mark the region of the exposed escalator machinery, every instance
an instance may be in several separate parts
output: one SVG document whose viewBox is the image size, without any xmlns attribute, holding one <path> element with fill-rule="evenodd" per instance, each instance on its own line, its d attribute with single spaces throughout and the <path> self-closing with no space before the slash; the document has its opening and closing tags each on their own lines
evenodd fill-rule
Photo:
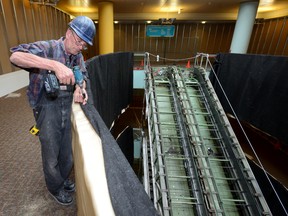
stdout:
<svg viewBox="0 0 288 216">
<path fill-rule="evenodd" d="M 159 67 L 151 67 L 149 62 L 146 66 L 146 85 L 145 89 L 146 109 L 145 115 L 148 127 L 147 141 L 143 142 L 144 186 L 161 215 L 230 215 L 272 215 L 237 139 L 209 80 L 206 72 L 202 67 L 184 68 L 175 66 Z"/>
</svg>

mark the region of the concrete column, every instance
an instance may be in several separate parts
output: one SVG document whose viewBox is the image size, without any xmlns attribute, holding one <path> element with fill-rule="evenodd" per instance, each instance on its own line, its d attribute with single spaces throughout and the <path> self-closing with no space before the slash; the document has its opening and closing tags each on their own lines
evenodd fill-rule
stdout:
<svg viewBox="0 0 288 216">
<path fill-rule="evenodd" d="M 244 2 L 240 3 L 240 7 L 238 13 L 237 19 L 233 36 L 231 44 L 230 51 L 232 53 L 242 53 L 242 54 L 246 53 L 248 48 L 250 39 L 252 32 L 257 12 L 259 2 L 255 2 Z"/>
<path fill-rule="evenodd" d="M 99 55 L 103 54 L 112 53 L 114 52 L 114 22 L 113 7 L 113 3 L 111 2 L 100 2 L 98 3 L 99 23 L 98 21 L 99 27 Z"/>
</svg>

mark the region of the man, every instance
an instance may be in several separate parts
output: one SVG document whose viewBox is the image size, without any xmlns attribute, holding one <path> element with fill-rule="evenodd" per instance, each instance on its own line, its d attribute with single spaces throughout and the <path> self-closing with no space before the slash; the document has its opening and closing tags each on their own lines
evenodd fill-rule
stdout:
<svg viewBox="0 0 288 216">
<path fill-rule="evenodd" d="M 87 48 L 87 44 L 93 45 L 93 41 L 96 31 L 94 23 L 90 18 L 83 16 L 79 16 L 71 21 L 65 35 L 58 40 L 40 41 L 28 44 L 22 44 L 10 49 L 12 53 L 9 60 L 15 65 L 28 71 L 30 82 L 27 91 L 27 95 L 35 117 L 36 125 L 39 130 L 39 139 L 41 143 L 41 148 L 43 168 L 47 189 L 56 201 L 63 205 L 70 205 L 73 201 L 73 197 L 69 192 L 75 191 L 75 184 L 68 178 L 73 165 L 72 150 L 71 119 L 70 121 L 72 103 L 74 97 L 74 101 L 86 105 L 88 97 L 86 90 L 85 80 L 82 89 L 76 84 L 72 69 L 77 65 L 83 73 L 84 80 L 87 79 L 87 73 L 83 57 L 81 51 Z M 58 81 L 54 87 L 53 81 L 57 77 Z M 60 86 L 57 86 L 58 82 Z"/>
</svg>

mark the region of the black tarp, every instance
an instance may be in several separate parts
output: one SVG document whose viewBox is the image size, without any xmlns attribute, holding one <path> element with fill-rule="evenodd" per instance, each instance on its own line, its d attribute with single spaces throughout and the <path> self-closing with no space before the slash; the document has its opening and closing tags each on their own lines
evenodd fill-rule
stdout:
<svg viewBox="0 0 288 216">
<path fill-rule="evenodd" d="M 120 136 L 117 138 L 117 142 L 121 150 L 125 156 L 131 166 L 133 167 L 134 157 L 134 147 L 133 132 L 133 128 L 129 127 L 128 127 L 123 131 L 122 131 Z"/>
<path fill-rule="evenodd" d="M 265 198 L 268 202 L 267 203 L 269 206 L 270 210 L 274 216 L 278 216 L 285 215 L 287 214 L 284 212 L 288 212 L 288 206 L 287 202 L 288 198 L 288 192 L 287 190 L 279 181 L 268 174 L 268 179 L 264 172 L 262 168 L 258 166 L 254 161 L 248 160 L 250 166 L 254 174 L 259 185 L 262 189 L 262 192 Z M 273 185 L 274 189 L 271 187 L 271 183 Z M 281 200 L 282 204 L 279 202 L 279 198 Z"/>
<path fill-rule="evenodd" d="M 288 147 L 288 135 L 287 131 L 288 125 L 288 87 L 287 83 L 288 79 L 288 58 L 280 56 L 257 55 L 241 54 L 218 54 L 213 67 L 220 82 L 239 120 L 248 122 L 263 131 L 279 139 L 285 147 Z M 225 111 L 229 113 L 233 114 L 227 101 L 212 71 L 210 74 L 210 78 L 218 97 Z"/>
<path fill-rule="evenodd" d="M 86 61 L 86 66 L 87 68 L 91 86 L 92 96 L 93 102 L 97 110 L 108 127 L 110 127 L 112 123 L 117 117 L 120 113 L 122 109 L 126 108 L 128 104 L 132 101 L 133 85 L 133 53 L 127 52 L 118 52 L 109 54 L 96 56 Z"/>
</svg>

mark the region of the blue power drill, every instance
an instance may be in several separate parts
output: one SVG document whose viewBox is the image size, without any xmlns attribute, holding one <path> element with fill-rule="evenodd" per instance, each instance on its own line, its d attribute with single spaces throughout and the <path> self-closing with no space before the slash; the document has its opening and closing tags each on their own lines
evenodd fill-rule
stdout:
<svg viewBox="0 0 288 216">
<path fill-rule="evenodd" d="M 73 71 L 75 79 L 75 83 L 80 87 L 82 94 L 83 98 L 85 99 L 86 96 L 83 91 L 83 85 L 84 81 L 82 72 L 81 71 L 79 66 L 74 66 L 73 69 Z"/>
</svg>

